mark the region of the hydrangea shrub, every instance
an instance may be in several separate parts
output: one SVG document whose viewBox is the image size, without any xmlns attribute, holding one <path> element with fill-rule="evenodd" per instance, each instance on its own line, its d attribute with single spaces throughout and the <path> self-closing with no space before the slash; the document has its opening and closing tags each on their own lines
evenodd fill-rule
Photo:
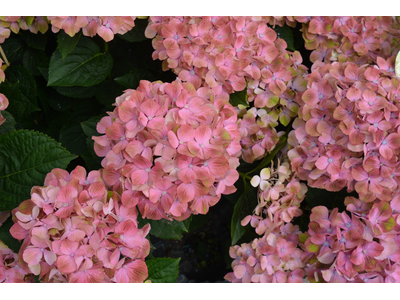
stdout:
<svg viewBox="0 0 400 300">
<path fill-rule="evenodd" d="M 399 153 L 400 146 L 398 62 L 400 23 L 399 17 L 317 17 L 224 17 L 44 16 L 28 17 L 0 17 L 0 282 L 176 282 L 179 259 L 153 258 L 149 236 L 181 238 L 182 232 L 191 230 L 190 220 L 207 213 L 219 202 L 231 200 L 233 211 L 231 226 L 232 247 L 226 254 L 232 258 L 232 269 L 224 278 L 232 282 L 399 282 L 399 234 L 400 230 Z"/>
</svg>

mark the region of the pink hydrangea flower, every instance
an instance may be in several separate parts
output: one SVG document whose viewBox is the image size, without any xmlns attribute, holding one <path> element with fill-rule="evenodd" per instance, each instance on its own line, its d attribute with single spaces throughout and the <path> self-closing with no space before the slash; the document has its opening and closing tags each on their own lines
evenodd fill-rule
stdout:
<svg viewBox="0 0 400 300">
<path fill-rule="evenodd" d="M 151 228 L 148 224 L 142 228 L 138 229 L 136 204 L 128 201 L 126 194 L 108 190 L 104 184 L 99 171 L 93 171 L 86 175 L 86 171 L 78 165 L 71 173 L 56 168 L 46 176 L 45 186 L 32 188 L 32 198 L 23 202 L 12 212 L 15 223 L 10 230 L 13 237 L 24 241 L 20 254 L 26 266 L 27 272 L 38 276 L 42 282 L 143 282 L 147 277 L 147 268 L 143 259 L 149 254 L 150 248 L 149 241 L 145 238 Z"/>
<path fill-rule="evenodd" d="M 193 214 L 206 213 L 209 207 L 217 203 L 222 193 L 231 193 L 235 191 L 234 184 L 238 177 L 236 169 L 241 148 L 239 143 L 240 135 L 236 125 L 237 115 L 225 96 L 216 95 L 210 88 L 203 87 L 196 89 L 191 83 L 182 83 L 178 80 L 171 83 L 141 81 L 137 90 L 129 90 L 116 99 L 116 109 L 108 115 L 114 117 L 113 121 L 107 116 L 100 121 L 97 128 L 100 133 L 105 133 L 105 136 L 95 137 L 95 150 L 98 155 L 105 157 L 102 162 L 104 169 L 102 173 L 106 184 L 116 190 L 120 188 L 137 193 L 139 209 L 144 218 L 158 219 L 162 218 L 182 220 Z"/>
</svg>

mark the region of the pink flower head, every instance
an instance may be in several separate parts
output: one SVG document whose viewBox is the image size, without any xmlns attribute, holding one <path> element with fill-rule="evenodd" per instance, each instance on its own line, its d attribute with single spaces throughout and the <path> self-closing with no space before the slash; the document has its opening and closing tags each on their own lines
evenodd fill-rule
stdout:
<svg viewBox="0 0 400 300">
<path fill-rule="evenodd" d="M 12 228 L 11 233 L 14 237 L 24 239 L 24 243 L 20 250 L 20 254 L 32 274 L 39 275 L 43 282 L 115 282 L 119 280 L 125 282 L 142 282 L 148 275 L 143 261 L 150 251 L 149 241 L 145 238 L 150 229 L 149 224 L 140 229 L 137 226 L 137 211 L 135 206 L 138 202 L 131 198 L 131 194 L 127 192 L 120 194 L 116 191 L 108 190 L 98 172 L 91 172 L 86 177 L 86 172 L 79 166 L 70 173 L 54 170 L 46 176 L 46 181 L 53 185 L 32 188 L 32 200 L 28 200 L 23 203 L 13 212 L 16 222 Z M 115 274 L 125 274 L 121 268 L 130 270 L 128 276 Z M 136 276 L 131 274 L 142 274 Z"/>
<path fill-rule="evenodd" d="M 217 96 L 210 88 L 202 87 L 197 89 L 191 84 L 178 81 L 167 83 L 141 81 L 137 90 L 129 90 L 123 95 L 117 98 L 117 106 L 112 115 L 116 116 L 111 123 L 109 118 L 103 118 L 98 126 L 99 133 L 106 133 L 108 140 L 98 137 L 94 137 L 97 154 L 105 157 L 102 163 L 105 167 L 102 178 L 114 189 L 121 189 L 142 193 L 138 206 L 143 216 L 157 219 L 171 215 L 177 219 L 187 218 L 193 209 L 197 212 L 208 208 L 210 204 L 214 205 L 221 194 L 234 192 L 233 179 L 236 174 L 233 170 L 239 165 L 228 160 L 240 155 L 239 134 L 236 123 L 237 117 L 226 96 Z M 199 202 L 206 200 L 199 208 Z"/>
</svg>

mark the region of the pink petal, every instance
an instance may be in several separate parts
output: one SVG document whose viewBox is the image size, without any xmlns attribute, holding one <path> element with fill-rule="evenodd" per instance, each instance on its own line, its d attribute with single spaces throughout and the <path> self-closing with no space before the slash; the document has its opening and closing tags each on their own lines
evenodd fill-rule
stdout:
<svg viewBox="0 0 400 300">
<path fill-rule="evenodd" d="M 195 190 L 194 186 L 192 184 L 188 184 L 182 183 L 178 186 L 177 191 L 177 195 L 179 200 L 183 203 L 187 203 L 194 199 L 196 193 Z"/>
<path fill-rule="evenodd" d="M 109 42 L 109 41 L 113 40 L 114 36 L 114 34 L 111 29 L 105 26 L 101 26 L 97 31 L 97 34 L 103 38 L 105 42 Z"/>
<path fill-rule="evenodd" d="M 44 258 L 47 264 L 51 266 L 55 261 L 56 261 L 57 257 L 55 253 L 47 250 L 44 250 Z"/>
<path fill-rule="evenodd" d="M 30 265 L 34 266 L 35 265 L 39 264 L 43 255 L 43 253 L 41 250 L 41 249 L 34 247 L 30 248 L 27 248 L 23 253 L 23 260 Z"/>
<path fill-rule="evenodd" d="M 74 272 L 77 268 L 76 262 L 75 262 L 74 258 L 68 255 L 62 255 L 57 258 L 57 266 L 60 272 L 64 274 L 68 274 Z"/>
<path fill-rule="evenodd" d="M 239 279 L 243 278 L 243 277 L 246 273 L 246 267 L 244 265 L 240 264 L 240 265 L 235 266 L 233 269 L 235 277 Z"/>
<path fill-rule="evenodd" d="M 196 173 L 190 168 L 185 168 L 187 169 L 180 170 L 178 173 L 178 177 L 186 184 L 188 184 L 197 179 Z"/>
<path fill-rule="evenodd" d="M 325 170 L 329 163 L 328 160 L 329 159 L 325 156 L 323 156 L 319 158 L 318 159 L 315 163 L 316 167 L 321 170 Z"/>
<path fill-rule="evenodd" d="M 123 266 L 119 269 L 116 271 L 115 276 L 116 282 L 121 283 L 140 283 L 144 281 L 148 276 L 148 272 L 146 264 L 143 260 L 137 260 L 133 261 Z"/>
<path fill-rule="evenodd" d="M 308 105 L 312 107 L 313 107 L 319 102 L 318 93 L 315 89 L 311 88 L 310 88 L 304 92 L 302 96 L 302 100 Z"/>
</svg>

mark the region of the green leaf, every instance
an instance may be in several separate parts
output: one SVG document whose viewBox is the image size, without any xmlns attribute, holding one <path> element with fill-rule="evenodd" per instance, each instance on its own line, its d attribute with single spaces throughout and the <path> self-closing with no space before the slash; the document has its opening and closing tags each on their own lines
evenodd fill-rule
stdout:
<svg viewBox="0 0 400 300">
<path fill-rule="evenodd" d="M 61 95 L 51 88 L 43 87 L 39 86 L 38 91 L 38 96 L 42 103 L 44 102 L 48 103 L 51 108 L 57 111 L 63 112 L 69 109 L 75 105 L 77 100 L 72 98 L 71 98 Z"/>
<path fill-rule="evenodd" d="M 41 73 L 38 68 L 47 58 L 46 54 L 41 50 L 29 48 L 24 52 L 22 62 L 24 67 L 29 71 L 35 76 L 37 76 L 41 75 Z"/>
<path fill-rule="evenodd" d="M 53 54 L 50 61 L 49 70 L 49 77 L 48 86 L 62 86 L 66 87 L 73 86 L 82 86 L 86 87 L 93 86 L 103 81 L 111 71 L 113 63 L 112 56 L 108 53 L 100 53 L 100 50 L 96 43 L 88 38 L 81 37 L 74 49 L 63 60 L 61 52 L 57 49 Z"/>
<path fill-rule="evenodd" d="M 97 136 L 101 135 L 101 134 L 97 132 L 96 128 L 97 124 L 101 119 L 105 115 L 102 115 L 100 116 L 93 117 L 86 121 L 80 123 L 83 130 L 87 137 L 86 139 L 86 143 L 88 150 L 89 151 L 82 154 L 81 155 L 82 157 L 85 161 L 89 168 L 93 170 L 102 168 L 101 167 L 101 162 L 103 158 L 102 157 L 98 157 L 94 151 L 94 141 L 91 136 Z"/>
<path fill-rule="evenodd" d="M 61 52 L 62 58 L 63 59 L 73 50 L 78 42 L 81 35 L 81 33 L 80 32 L 71 37 L 63 31 L 60 31 L 57 36 L 57 49 Z"/>
<path fill-rule="evenodd" d="M 87 172 L 89 172 L 93 170 L 98 170 L 102 168 L 101 163 L 101 162 L 103 158 L 101 157 L 96 156 L 94 150 L 89 149 L 89 150 L 81 154 L 80 157 L 82 157 L 86 164 L 87 169 L 86 167 Z M 87 138 L 86 140 L 86 144 L 88 145 L 89 148 L 89 138 Z"/>
<path fill-rule="evenodd" d="M 70 97 L 80 99 L 85 99 L 93 97 L 96 95 L 99 85 L 95 85 L 97 86 L 83 87 L 79 86 L 63 87 L 56 87 L 58 86 L 53 87 L 58 93 L 66 97 Z"/>
<path fill-rule="evenodd" d="M 11 214 L 6 221 L 0 226 L 0 239 L 4 244 L 8 246 L 8 248 L 12 250 L 16 253 L 18 253 L 20 248 L 22 244 L 22 242 L 20 242 L 16 239 L 10 234 L 10 229 L 14 223 L 12 220 Z"/>
<path fill-rule="evenodd" d="M 275 157 L 278 152 L 286 145 L 287 141 L 287 135 L 286 135 L 279 137 L 279 141 L 273 150 L 266 156 L 264 158 L 261 162 L 255 169 L 251 171 L 246 173 L 246 175 L 259 175 L 258 173 L 264 168 L 268 166 Z"/>
<path fill-rule="evenodd" d="M 105 115 L 99 115 L 101 116 L 97 116 L 93 117 L 86 121 L 80 123 L 83 130 L 86 135 L 91 138 L 93 136 L 100 136 L 101 134 L 97 132 L 96 128 L 97 124 Z"/>
<path fill-rule="evenodd" d="M 294 51 L 295 51 L 293 35 L 293 33 L 291 29 L 288 25 L 285 24 L 283 27 L 277 26 L 276 25 L 274 29 L 278 36 L 278 38 L 282 38 L 287 44 L 287 50 Z"/>
<path fill-rule="evenodd" d="M 246 230 L 241 224 L 242 219 L 252 213 L 258 202 L 257 199 L 257 190 L 251 186 L 246 185 L 244 193 L 240 197 L 235 205 L 231 223 L 231 233 L 232 245 L 235 245 L 240 238 L 245 234 Z"/>
<path fill-rule="evenodd" d="M 8 60 L 11 64 L 21 59 L 22 59 L 23 54 L 26 47 L 26 45 L 24 41 L 21 37 L 18 36 L 14 38 L 12 34 L 11 37 L 5 40 L 5 42 L 1 45 L 6 56 Z"/>
<path fill-rule="evenodd" d="M 41 64 L 37 66 L 37 68 L 46 81 L 47 83 L 48 79 L 48 74 L 50 59 L 48 56 Z"/>
<path fill-rule="evenodd" d="M 88 111 L 82 110 L 77 110 L 72 114 L 70 119 L 61 127 L 60 133 L 59 140 L 64 147 L 69 151 L 74 154 L 79 155 L 87 151 L 87 146 L 86 139 L 87 137 L 80 123 L 88 119 Z"/>
<path fill-rule="evenodd" d="M 248 98 L 247 93 L 247 88 L 244 89 L 244 90 L 230 94 L 229 100 L 230 104 L 236 107 L 240 104 L 243 105 L 247 107 L 249 106 L 247 99 Z"/>
<path fill-rule="evenodd" d="M 46 135 L 38 132 L 23 130 L 19 130 L 0 136 L 0 211 L 11 210 L 16 207 L 24 200 L 29 199 L 31 188 L 37 185 L 43 185 L 45 176 L 54 168 L 60 168 L 65 169 L 71 160 L 77 157 L 72 155 L 57 142 Z"/>
<path fill-rule="evenodd" d="M 151 227 L 150 233 L 155 236 L 159 238 L 166 239 L 173 239 L 177 240 L 181 239 L 183 232 L 189 232 L 189 226 L 191 221 L 191 217 L 183 221 L 175 221 L 177 220 L 169 221 L 164 219 L 156 220 L 142 219 L 140 215 L 138 217 L 139 224 L 142 228 L 146 223 L 150 223 Z"/>
<path fill-rule="evenodd" d="M 40 110 L 37 104 L 37 90 L 36 81 L 31 73 L 27 69 L 22 66 L 17 66 L 11 65 L 6 71 L 6 77 L 11 83 L 15 83 L 19 82 L 19 88 L 24 97 L 25 101 L 25 109 L 24 114 L 27 115 L 35 111 L 40 111 Z M 12 98 L 8 98 L 12 101 L 14 100 Z"/>
<path fill-rule="evenodd" d="M 87 151 L 86 136 L 81 127 L 78 121 L 74 120 L 70 120 L 61 128 L 60 133 L 59 140 L 66 149 L 73 154 L 79 155 Z"/>
<path fill-rule="evenodd" d="M 16 121 L 15 120 L 13 116 L 7 111 L 1 111 L 0 114 L 7 120 L 1 125 L 0 126 L 0 135 L 5 134 L 14 130 L 15 130 Z"/>
<path fill-rule="evenodd" d="M 134 27 L 129 31 L 123 35 L 117 35 L 119 36 L 123 39 L 129 42 L 139 42 L 147 39 L 144 34 L 146 28 L 148 24 L 148 20 L 146 19 L 136 19 L 135 22 L 135 27 Z"/>
<path fill-rule="evenodd" d="M 116 108 L 111 105 L 116 102 L 115 101 L 116 97 L 122 95 L 124 88 L 123 88 L 113 80 L 106 80 L 100 84 L 98 90 L 97 88 L 96 97 L 97 101 L 106 107 L 105 108 L 108 110 L 114 110 L 112 109 Z"/>
<path fill-rule="evenodd" d="M 176 283 L 178 275 L 180 258 L 175 259 L 171 258 L 156 258 L 145 261 L 148 269 L 148 276 L 147 280 L 151 280 L 152 283 Z"/>
<path fill-rule="evenodd" d="M 24 116 L 26 103 L 23 95 L 20 90 L 19 86 L 19 82 L 12 84 L 8 81 L 6 81 L 1 84 L 0 85 L 0 93 L 3 93 L 8 99 L 12 99 L 9 103 L 7 110 L 8 111 L 18 120 L 22 118 Z"/>
<path fill-rule="evenodd" d="M 135 69 L 130 71 L 129 73 L 122 76 L 114 79 L 116 82 L 127 88 L 134 89 L 135 89 L 139 86 L 140 80 L 152 80 L 153 76 L 148 70 L 135 68 Z"/>
<path fill-rule="evenodd" d="M 47 40 L 47 36 L 49 35 L 38 34 L 34 34 L 28 31 L 20 31 L 20 32 L 24 38 L 25 41 L 27 45 L 31 48 L 32 48 L 36 49 L 45 51 Z"/>
<path fill-rule="evenodd" d="M 199 215 L 192 215 L 192 219 L 190 223 L 189 230 L 189 232 L 192 232 L 197 229 L 203 226 L 207 223 L 208 219 L 208 215 L 207 214 L 205 215 L 197 214 Z"/>
</svg>

